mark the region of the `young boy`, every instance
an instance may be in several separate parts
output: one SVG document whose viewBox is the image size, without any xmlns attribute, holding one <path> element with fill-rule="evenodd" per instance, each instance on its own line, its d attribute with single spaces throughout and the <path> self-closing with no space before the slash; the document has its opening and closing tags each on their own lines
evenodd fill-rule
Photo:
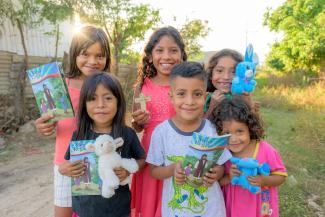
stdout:
<svg viewBox="0 0 325 217">
<path fill-rule="evenodd" d="M 164 179 L 162 199 L 162 217 L 187 217 L 191 216 L 214 217 L 226 217 L 224 201 L 220 187 L 217 181 L 223 176 L 223 167 L 219 166 L 213 167 L 204 177 L 204 186 L 196 188 L 185 183 L 185 172 L 181 167 L 181 162 L 179 162 L 185 155 L 192 138 L 193 131 L 209 136 L 216 136 L 216 130 L 212 124 L 207 120 L 203 118 L 203 111 L 206 95 L 207 81 L 206 74 L 203 68 L 199 63 L 189 62 L 183 62 L 173 68 L 169 77 L 170 85 L 170 98 L 176 112 L 176 115 L 157 126 L 152 135 L 150 147 L 146 161 L 150 166 L 152 176 L 157 179 Z"/>
</svg>

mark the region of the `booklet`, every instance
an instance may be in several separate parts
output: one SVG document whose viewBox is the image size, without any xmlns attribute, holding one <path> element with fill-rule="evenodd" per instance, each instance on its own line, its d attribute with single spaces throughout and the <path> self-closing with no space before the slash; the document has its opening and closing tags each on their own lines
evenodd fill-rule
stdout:
<svg viewBox="0 0 325 217">
<path fill-rule="evenodd" d="M 32 88 L 40 114 L 53 114 L 55 118 L 51 121 L 56 121 L 62 119 L 74 117 L 74 112 L 68 90 L 65 80 L 63 76 L 63 71 L 60 62 L 53 62 L 28 70 L 27 72 Z"/>
<path fill-rule="evenodd" d="M 230 134 L 219 136 L 214 137 L 210 137 L 194 132 L 193 134 L 191 143 L 185 157 L 184 161 L 182 162 L 182 166 L 185 171 L 186 178 L 186 182 L 191 185 L 197 187 L 201 186 L 203 184 L 203 180 L 204 174 L 210 170 L 215 164 L 221 165 L 231 158 L 231 154 L 229 150 L 224 148 L 229 141 Z"/>
<path fill-rule="evenodd" d="M 83 160 L 85 165 L 86 165 L 86 169 L 84 175 L 79 177 L 75 177 L 71 179 L 72 196 L 91 195 L 101 195 L 101 179 L 99 178 L 98 167 L 98 158 L 95 152 L 86 150 L 86 144 L 93 144 L 96 140 L 82 140 L 78 141 L 70 141 L 70 163 L 79 160 Z"/>
</svg>

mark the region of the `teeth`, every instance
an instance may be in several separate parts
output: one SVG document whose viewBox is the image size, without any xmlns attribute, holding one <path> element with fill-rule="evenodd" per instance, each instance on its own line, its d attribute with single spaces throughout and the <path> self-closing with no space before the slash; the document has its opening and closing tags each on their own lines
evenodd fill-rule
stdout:
<svg viewBox="0 0 325 217">
<path fill-rule="evenodd" d="M 161 66 L 166 68 L 171 66 L 171 64 L 161 64 Z"/>
</svg>

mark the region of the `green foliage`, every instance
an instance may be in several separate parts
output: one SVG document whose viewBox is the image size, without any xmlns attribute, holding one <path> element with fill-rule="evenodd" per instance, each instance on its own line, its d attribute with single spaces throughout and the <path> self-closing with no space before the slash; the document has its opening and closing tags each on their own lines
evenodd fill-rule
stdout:
<svg viewBox="0 0 325 217">
<path fill-rule="evenodd" d="M 271 31 L 283 32 L 284 34 L 283 40 L 272 45 L 271 51 L 266 60 L 268 65 L 278 70 L 289 71 L 296 69 L 302 69 L 309 71 L 320 72 L 320 62 L 322 58 L 325 58 L 325 0 L 288 0 L 272 12 L 270 8 L 264 15 L 264 25 L 267 25 Z"/>
<path fill-rule="evenodd" d="M 19 0 L 15 1 L 7 0 L 1 0 L 0 3 L 0 23 L 2 23 L 5 19 L 9 19 L 11 22 L 13 26 L 17 26 L 17 22 L 19 21 L 23 26 L 30 27 L 34 27 L 40 24 L 41 21 L 38 16 L 34 16 L 40 12 L 40 7 L 37 5 L 35 0 Z"/>
<path fill-rule="evenodd" d="M 204 38 L 208 35 L 211 30 L 212 29 L 208 27 L 208 21 L 204 21 L 197 19 L 193 20 L 186 20 L 186 22 L 179 30 L 182 37 L 186 46 L 186 50 L 188 55 L 188 59 L 191 60 L 195 59 L 199 59 L 201 58 L 203 54 L 201 51 L 201 46 L 198 41 L 198 39 L 203 38 Z"/>
<path fill-rule="evenodd" d="M 68 18 L 73 16 L 73 10 L 74 12 L 73 3 L 71 0 L 59 0 L 61 1 L 55 0 L 35 0 L 36 2 L 41 8 L 39 15 L 42 19 L 45 19 L 51 23 L 51 24 L 55 25 L 67 19 Z"/>
<path fill-rule="evenodd" d="M 143 40 L 146 32 L 157 24 L 160 20 L 159 10 L 153 9 L 147 4 L 142 4 L 136 5 L 131 3 L 131 0 L 95 0 L 89 2 L 82 8 L 78 11 L 82 19 L 91 23 L 94 23 L 103 27 L 107 33 L 113 48 L 115 63 L 119 61 L 120 57 L 126 55 L 126 51 L 131 45 L 140 40 Z"/>
<path fill-rule="evenodd" d="M 140 62 L 141 58 L 141 54 L 138 52 L 134 51 L 130 49 L 125 49 L 123 53 L 119 55 L 121 56 L 120 57 L 119 62 L 121 63 L 133 65 L 135 64 L 135 65 Z"/>
</svg>

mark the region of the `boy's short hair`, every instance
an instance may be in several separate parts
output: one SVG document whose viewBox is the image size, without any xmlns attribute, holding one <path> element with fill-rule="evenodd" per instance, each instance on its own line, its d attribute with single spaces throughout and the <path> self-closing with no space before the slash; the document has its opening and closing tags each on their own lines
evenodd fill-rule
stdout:
<svg viewBox="0 0 325 217">
<path fill-rule="evenodd" d="M 203 81 L 205 85 L 206 88 L 207 84 L 207 75 L 205 70 L 204 69 L 203 65 L 197 62 L 186 61 L 184 62 L 179 64 L 173 67 L 170 74 L 169 78 L 169 82 L 171 86 L 173 82 L 173 81 L 176 77 L 191 78 L 196 78 Z"/>
</svg>

